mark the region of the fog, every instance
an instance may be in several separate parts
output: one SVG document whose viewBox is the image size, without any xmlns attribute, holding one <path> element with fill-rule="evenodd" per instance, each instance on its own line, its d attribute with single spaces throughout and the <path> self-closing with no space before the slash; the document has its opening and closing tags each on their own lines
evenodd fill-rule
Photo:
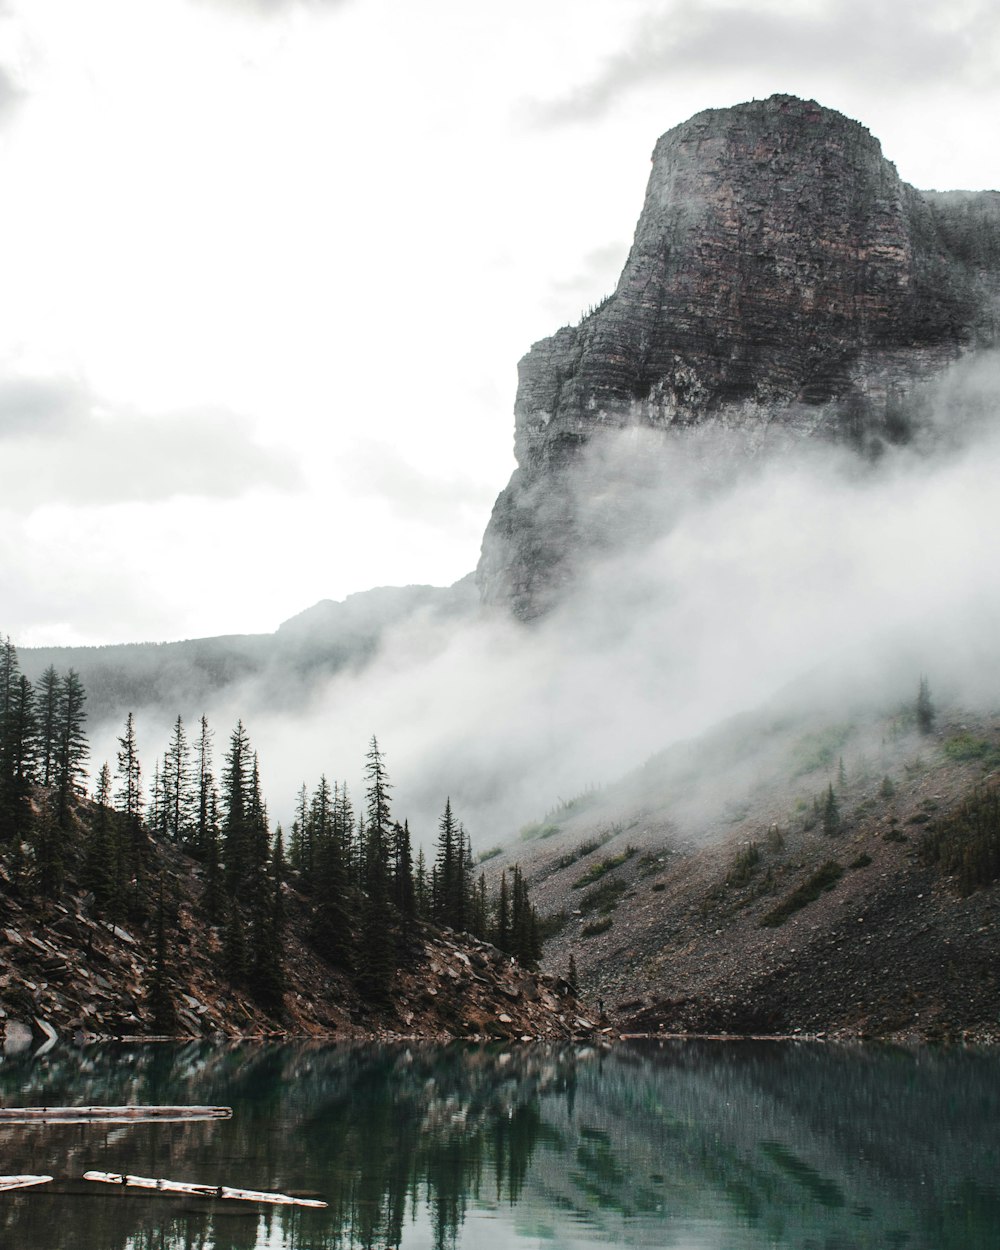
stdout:
<svg viewBox="0 0 1000 1250">
<path fill-rule="evenodd" d="M 212 696 L 208 706 L 137 711 L 141 747 L 149 763 L 165 747 L 169 722 L 180 711 L 192 732 L 203 709 L 216 731 L 217 774 L 231 728 L 241 716 L 259 755 L 272 818 L 288 823 L 300 784 L 313 787 L 321 774 L 346 781 L 360 804 L 365 750 L 376 733 L 394 786 L 394 812 L 409 819 L 416 839 L 430 842 L 447 795 L 479 848 L 490 846 L 581 790 L 613 781 L 668 745 L 691 738 L 808 680 L 833 703 L 852 697 L 883 705 L 914 696 L 919 676 L 927 674 L 938 703 L 987 710 L 1000 704 L 1000 586 L 995 549 L 1000 526 L 1000 423 L 994 419 L 1000 367 L 993 355 L 966 361 L 923 394 L 918 435 L 908 448 L 887 450 L 874 464 L 841 447 L 779 437 L 752 447 L 744 434 L 718 429 L 680 434 L 630 428 L 601 440 L 579 466 L 581 524 L 599 527 L 606 544 L 580 568 L 572 594 L 541 620 L 526 627 L 495 613 L 443 618 L 422 609 L 386 630 L 374 658 L 276 702 L 272 684 L 256 678 Z M 91 740 L 95 765 L 113 754 L 113 734 L 106 729 Z"/>
</svg>

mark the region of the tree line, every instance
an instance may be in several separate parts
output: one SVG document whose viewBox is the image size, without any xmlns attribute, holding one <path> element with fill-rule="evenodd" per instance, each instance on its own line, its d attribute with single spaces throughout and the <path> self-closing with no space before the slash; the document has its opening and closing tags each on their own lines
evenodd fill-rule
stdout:
<svg viewBox="0 0 1000 1250">
<path fill-rule="evenodd" d="M 397 969 L 414 956 L 423 922 L 487 939 L 532 967 L 540 957 L 539 922 L 519 867 L 503 874 L 492 898 L 483 873 L 476 876 L 470 838 L 446 799 L 432 864 L 420 848 L 414 858 L 408 821 L 394 818 L 386 759 L 374 735 L 365 758 L 365 792 L 357 812 L 345 783 L 329 783 L 324 774 L 311 793 L 302 785 L 287 845 L 280 825 L 272 830 L 261 790 L 259 760 L 241 720 L 231 734 L 219 774 L 215 773 L 213 731 L 203 715 L 192 737 L 178 715 L 162 758 L 155 761 L 148 801 L 132 713 L 119 736 L 114 770 L 106 761 L 98 770 L 92 803 L 83 804 L 89 751 L 84 729 L 86 696 L 77 673 L 46 670 L 35 689 L 19 670 L 16 649 L 8 638 L 0 644 L 0 840 L 15 885 L 51 902 L 57 899 L 68 873 L 93 895 L 92 913 L 109 924 L 144 925 L 154 945 L 150 1005 L 159 1027 L 168 1028 L 172 1019 L 167 970 L 172 899 L 166 897 L 157 867 L 156 840 L 174 844 L 199 865 L 204 916 L 221 931 L 221 973 L 274 1014 L 280 1014 L 282 997 L 282 937 L 286 922 L 286 887 L 293 884 L 308 901 L 307 939 L 322 957 L 351 977 L 362 995 L 374 1004 L 387 1002 Z"/>
</svg>

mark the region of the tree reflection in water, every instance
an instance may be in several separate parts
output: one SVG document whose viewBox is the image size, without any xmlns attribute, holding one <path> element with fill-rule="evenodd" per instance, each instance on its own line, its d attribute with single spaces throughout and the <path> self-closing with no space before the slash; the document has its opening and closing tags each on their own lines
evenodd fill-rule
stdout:
<svg viewBox="0 0 1000 1250">
<path fill-rule="evenodd" d="M 908 1050 L 785 1044 L 679 1042 L 625 1047 L 319 1046 L 178 1046 L 55 1048 L 42 1057 L 6 1056 L 0 1064 L 0 1098 L 9 1105 L 195 1103 L 232 1105 L 232 1121 L 168 1124 L 0 1128 L 0 1172 L 53 1173 L 56 1186 L 0 1194 L 0 1244 L 31 1250 L 351 1250 L 381 1247 L 514 1247 L 541 1239 L 605 1247 L 699 1244 L 709 1250 L 796 1250 L 803 1246 L 906 1246 L 908 1250 L 995 1250 L 1000 1234 L 1000 1055 L 996 1052 Z M 76 1180 L 88 1168 L 319 1195 L 330 1204 L 326 1210 L 273 1209 L 107 1189 Z"/>
</svg>

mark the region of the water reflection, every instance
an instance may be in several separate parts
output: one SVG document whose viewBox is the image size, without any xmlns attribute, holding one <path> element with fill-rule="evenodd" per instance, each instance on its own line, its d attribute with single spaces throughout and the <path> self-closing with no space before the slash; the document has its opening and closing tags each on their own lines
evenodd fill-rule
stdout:
<svg viewBox="0 0 1000 1250">
<path fill-rule="evenodd" d="M 7 1056 L 0 1065 L 0 1099 L 8 1105 L 187 1102 L 232 1105 L 233 1120 L 174 1124 L 24 1126 L 0 1128 L 0 1172 L 48 1172 L 59 1178 L 55 1187 L 0 1194 L 1 1243 L 29 1250 L 263 1250 L 319 1250 L 398 1246 L 413 1250 L 452 1247 L 622 1245 L 677 1247 L 970 1250 L 1000 1245 L 1000 1056 L 994 1053 L 941 1053 L 765 1044 L 675 1044 L 642 1048 L 401 1046 L 59 1048 L 41 1057 Z M 109 1190 L 77 1180 L 87 1168 L 323 1196 L 328 1210 L 282 1209 Z"/>
</svg>

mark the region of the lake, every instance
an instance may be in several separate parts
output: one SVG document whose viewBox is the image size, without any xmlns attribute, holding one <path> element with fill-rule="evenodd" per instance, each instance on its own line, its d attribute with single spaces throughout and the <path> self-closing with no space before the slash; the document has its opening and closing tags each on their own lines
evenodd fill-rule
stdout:
<svg viewBox="0 0 1000 1250">
<path fill-rule="evenodd" d="M 0 1173 L 52 1173 L 54 1185 L 0 1194 L 1 1244 L 23 1250 L 316 1250 L 395 1246 L 408 1250 L 639 1246 L 702 1250 L 996 1250 L 1000 1236 L 1000 1053 L 988 1051 L 937 1051 L 785 1043 L 692 1041 L 594 1046 L 240 1045 L 57 1046 L 42 1054 L 6 1054 L 0 1064 L 0 1098 L 6 1106 L 150 1103 L 232 1105 L 232 1120 L 171 1124 L 24 1126 L 0 1128 Z M 81 1180 L 88 1169 L 323 1197 L 328 1209 L 277 1208 L 124 1190 Z"/>
</svg>

